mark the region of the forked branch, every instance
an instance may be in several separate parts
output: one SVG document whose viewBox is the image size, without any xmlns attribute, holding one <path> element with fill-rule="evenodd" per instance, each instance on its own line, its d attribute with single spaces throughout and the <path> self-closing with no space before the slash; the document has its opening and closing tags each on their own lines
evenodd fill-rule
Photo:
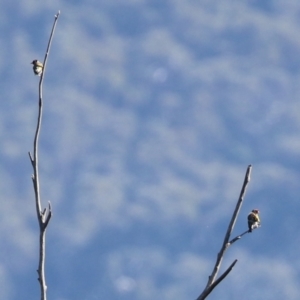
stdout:
<svg viewBox="0 0 300 300">
<path fill-rule="evenodd" d="M 213 290 L 231 271 L 236 263 L 237 263 L 237 259 L 234 260 L 234 261 L 220 277 L 208 287 L 207 287 L 201 295 L 202 295 L 202 298 L 199 299 L 205 299 Z"/>
<path fill-rule="evenodd" d="M 47 288 L 45 276 L 45 237 L 46 229 L 48 225 L 52 215 L 52 209 L 49 201 L 48 207 L 42 210 L 42 206 L 41 202 L 39 182 L 39 175 L 38 156 L 39 136 L 41 127 L 43 102 L 43 93 L 42 95 L 43 82 L 46 69 L 47 61 L 55 29 L 60 14 L 59 10 L 55 17 L 47 48 L 44 59 L 43 66 L 43 70 L 40 78 L 39 85 L 39 104 L 37 124 L 35 134 L 33 146 L 33 156 L 29 151 L 29 156 L 31 164 L 33 168 L 33 172 L 32 179 L 35 196 L 35 202 L 37 217 L 39 225 L 40 232 L 39 237 L 39 263 L 37 273 L 38 271 L 38 280 L 40 284 L 41 296 L 41 300 L 47 300 Z"/>
<path fill-rule="evenodd" d="M 217 256 L 216 262 L 212 272 L 208 279 L 207 285 L 201 295 L 196 300 L 204 300 L 219 283 L 227 276 L 234 266 L 238 260 L 235 260 L 223 274 L 217 279 L 216 279 L 222 263 L 224 256 L 225 252 L 235 241 L 239 240 L 242 236 L 248 232 L 247 231 L 240 235 L 236 237 L 230 241 L 230 236 L 232 232 L 242 204 L 245 196 L 247 186 L 250 180 L 250 178 L 252 167 L 253 166 L 249 165 L 246 172 L 241 192 L 231 219 L 220 250 Z"/>
</svg>

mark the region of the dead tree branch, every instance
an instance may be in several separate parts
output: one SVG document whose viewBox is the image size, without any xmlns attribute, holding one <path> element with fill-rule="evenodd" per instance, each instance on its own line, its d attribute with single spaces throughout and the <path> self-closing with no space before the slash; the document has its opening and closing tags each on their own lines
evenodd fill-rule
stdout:
<svg viewBox="0 0 300 300">
<path fill-rule="evenodd" d="M 202 299 L 204 299 L 208 296 L 219 283 L 228 275 L 233 268 L 236 263 L 237 263 L 237 259 L 234 260 L 234 261 L 222 275 L 205 290 L 206 294 L 205 292 L 205 298 Z"/>
<path fill-rule="evenodd" d="M 47 300 L 47 288 L 45 276 L 45 237 L 46 229 L 48 225 L 52 215 L 52 209 L 49 201 L 48 208 L 42 209 L 41 199 L 40 194 L 39 179 L 38 156 L 39 133 L 40 133 L 42 117 L 43 99 L 42 89 L 43 87 L 43 81 L 46 69 L 47 61 L 52 41 L 53 36 L 55 29 L 60 14 L 59 10 L 55 17 L 47 48 L 44 59 L 43 66 L 43 70 L 40 78 L 39 85 L 39 106 L 37 123 L 34 140 L 33 147 L 33 156 L 29 151 L 29 156 L 31 164 L 33 168 L 33 172 L 32 179 L 35 196 L 35 201 L 37 217 L 39 225 L 40 232 L 39 237 L 39 261 L 37 273 L 38 273 L 38 280 L 40 285 L 41 295 L 41 300 Z"/>
<path fill-rule="evenodd" d="M 248 232 L 247 231 L 240 235 L 229 241 L 232 232 L 238 215 L 245 196 L 247 186 L 250 180 L 250 178 L 252 167 L 253 166 L 249 165 L 246 172 L 241 192 L 234 211 L 225 236 L 223 243 L 219 252 L 217 256 L 216 262 L 212 272 L 208 279 L 207 285 L 201 295 L 196 300 L 204 300 L 219 283 L 227 276 L 234 266 L 238 260 L 235 260 L 223 274 L 216 280 L 219 271 L 224 257 L 225 252 L 235 241 L 239 240 L 242 236 Z"/>
</svg>

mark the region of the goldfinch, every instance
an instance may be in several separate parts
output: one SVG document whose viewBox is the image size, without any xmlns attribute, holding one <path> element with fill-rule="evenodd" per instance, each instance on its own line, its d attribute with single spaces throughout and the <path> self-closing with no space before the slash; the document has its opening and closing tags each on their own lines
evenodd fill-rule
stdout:
<svg viewBox="0 0 300 300">
<path fill-rule="evenodd" d="M 259 210 L 257 209 L 253 209 L 249 214 L 247 218 L 248 222 L 248 226 L 249 232 L 252 232 L 252 229 L 258 228 L 260 225 Z"/>
<path fill-rule="evenodd" d="M 35 59 L 36 60 L 34 60 L 30 63 L 33 64 L 33 70 L 34 74 L 40 76 L 42 74 L 43 68 L 43 64 L 39 61 Z"/>
</svg>

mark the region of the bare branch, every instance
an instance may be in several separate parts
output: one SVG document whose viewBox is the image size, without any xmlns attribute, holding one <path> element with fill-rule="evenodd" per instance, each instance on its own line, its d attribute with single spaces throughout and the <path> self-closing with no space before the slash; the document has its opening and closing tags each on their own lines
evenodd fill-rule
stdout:
<svg viewBox="0 0 300 300">
<path fill-rule="evenodd" d="M 212 272 L 208 279 L 208 281 L 206 287 L 202 293 L 197 299 L 198 300 L 204 300 L 207 294 L 207 290 L 210 290 L 213 285 L 216 281 L 216 278 L 220 269 L 221 264 L 226 250 L 236 241 L 242 237 L 243 235 L 247 233 L 248 232 L 244 232 L 242 235 L 238 236 L 229 242 L 230 236 L 234 227 L 235 223 L 241 207 L 246 191 L 247 186 L 250 180 L 250 178 L 252 167 L 253 166 L 249 165 L 246 172 L 243 184 L 238 201 L 237 202 L 236 206 L 231 219 L 226 233 L 224 239 L 223 243 L 219 252 L 217 256 L 216 262 Z M 232 268 L 235 265 L 233 264 Z"/>
<path fill-rule="evenodd" d="M 50 220 L 52 216 L 52 209 L 50 201 L 48 203 L 48 211 L 44 224 L 45 230 L 46 228 L 47 227 Z"/>
<path fill-rule="evenodd" d="M 234 261 L 222 275 L 213 283 L 211 287 L 212 287 L 213 290 L 231 271 L 237 262 L 239 260 L 235 259 Z"/>
<path fill-rule="evenodd" d="M 51 45 L 57 22 L 60 15 L 60 11 L 58 11 L 58 13 L 53 17 L 55 17 L 52 29 L 48 43 L 47 49 L 45 55 L 43 63 L 43 70 L 40 79 L 39 86 L 40 106 L 42 103 L 42 86 L 45 72 L 47 64 L 48 57 L 50 50 Z"/>
<path fill-rule="evenodd" d="M 32 175 L 33 187 L 34 185 L 35 199 L 36 211 L 40 230 L 39 247 L 39 264 L 37 272 L 38 272 L 38 280 L 40 284 L 41 294 L 41 300 L 46 300 L 47 298 L 46 293 L 47 289 L 45 277 L 45 238 L 46 228 L 51 218 L 52 213 L 51 210 L 51 206 L 49 203 L 49 209 L 48 213 L 45 218 L 46 211 L 46 207 L 42 212 L 40 195 L 39 180 L 38 155 L 38 147 L 39 135 L 41 127 L 42 116 L 43 98 L 42 92 L 44 75 L 46 70 L 47 61 L 55 29 L 60 12 L 59 10 L 55 17 L 47 48 L 45 56 L 43 65 L 43 69 L 39 83 L 39 106 L 37 123 L 34 140 L 33 147 L 33 157 L 29 151 L 30 160 L 33 168 L 34 174 Z"/>
<path fill-rule="evenodd" d="M 197 298 L 197 300 L 204 299 L 208 296 L 219 283 L 230 273 L 234 266 L 237 262 L 237 258 L 220 277 L 209 287 Z"/>
<path fill-rule="evenodd" d="M 238 240 L 242 238 L 242 236 L 250 232 L 248 230 L 244 232 L 238 236 L 237 236 L 228 243 L 230 245 L 231 245 Z"/>
<path fill-rule="evenodd" d="M 33 168 L 34 166 L 34 162 L 32 156 L 30 152 L 28 152 L 29 157 L 32 165 Z"/>
<path fill-rule="evenodd" d="M 230 222 L 224 239 L 223 244 L 219 253 L 217 257 L 217 260 L 213 271 L 209 279 L 207 286 L 209 286 L 214 282 L 219 270 L 221 264 L 223 259 L 224 254 L 228 247 L 228 243 L 231 233 L 233 229 L 239 212 L 243 201 L 246 190 L 246 188 L 250 180 L 250 176 L 252 167 L 253 166 L 249 165 L 246 172 L 244 181 L 240 194 L 239 198 L 234 211 Z"/>
</svg>

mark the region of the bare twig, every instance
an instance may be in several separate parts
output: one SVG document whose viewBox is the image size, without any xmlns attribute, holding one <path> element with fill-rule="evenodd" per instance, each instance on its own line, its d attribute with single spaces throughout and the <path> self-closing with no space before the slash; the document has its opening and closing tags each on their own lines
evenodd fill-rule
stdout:
<svg viewBox="0 0 300 300">
<path fill-rule="evenodd" d="M 196 300 L 204 300 L 207 296 L 212 290 L 218 284 L 224 279 L 231 270 L 237 261 L 237 260 L 225 271 L 223 275 L 220 276 L 218 280 L 216 280 L 225 252 L 232 244 L 243 236 L 246 232 L 235 238 L 229 242 L 230 236 L 234 227 L 235 223 L 241 207 L 246 191 L 247 186 L 250 180 L 250 174 L 253 166 L 249 165 L 246 172 L 243 185 L 234 211 L 225 236 L 223 243 L 219 252 L 217 256 L 216 262 L 212 272 L 208 279 L 207 285 L 201 295 Z"/>
<path fill-rule="evenodd" d="M 41 294 L 41 300 L 46 300 L 47 298 L 46 294 L 47 288 L 45 276 L 45 237 L 46 229 L 51 218 L 52 214 L 51 205 L 49 201 L 49 205 L 48 210 L 45 208 L 42 212 L 39 184 L 38 152 L 38 147 L 39 135 L 41 126 L 43 102 L 42 91 L 44 75 L 46 70 L 47 59 L 49 54 L 51 44 L 57 21 L 61 12 L 59 10 L 55 17 L 46 52 L 43 65 L 43 69 L 39 83 L 39 104 L 38 117 L 34 140 L 33 149 L 33 157 L 29 151 L 30 160 L 32 165 L 34 174 L 32 176 L 33 185 L 35 194 L 35 198 L 36 210 L 40 231 L 39 242 L 39 263 L 37 273 L 38 271 L 38 280 L 40 284 Z"/>
<path fill-rule="evenodd" d="M 205 290 L 201 295 L 203 298 L 199 298 L 201 299 L 205 299 L 219 283 L 228 275 L 233 268 L 236 263 L 237 263 L 237 259 L 234 260 L 234 261 L 220 277 L 213 283 L 207 288 Z"/>
<path fill-rule="evenodd" d="M 229 242 L 229 245 L 231 245 L 238 240 L 242 238 L 242 236 L 243 236 L 248 233 L 249 233 L 249 230 L 246 231 L 241 234 L 237 236 Z"/>
</svg>

